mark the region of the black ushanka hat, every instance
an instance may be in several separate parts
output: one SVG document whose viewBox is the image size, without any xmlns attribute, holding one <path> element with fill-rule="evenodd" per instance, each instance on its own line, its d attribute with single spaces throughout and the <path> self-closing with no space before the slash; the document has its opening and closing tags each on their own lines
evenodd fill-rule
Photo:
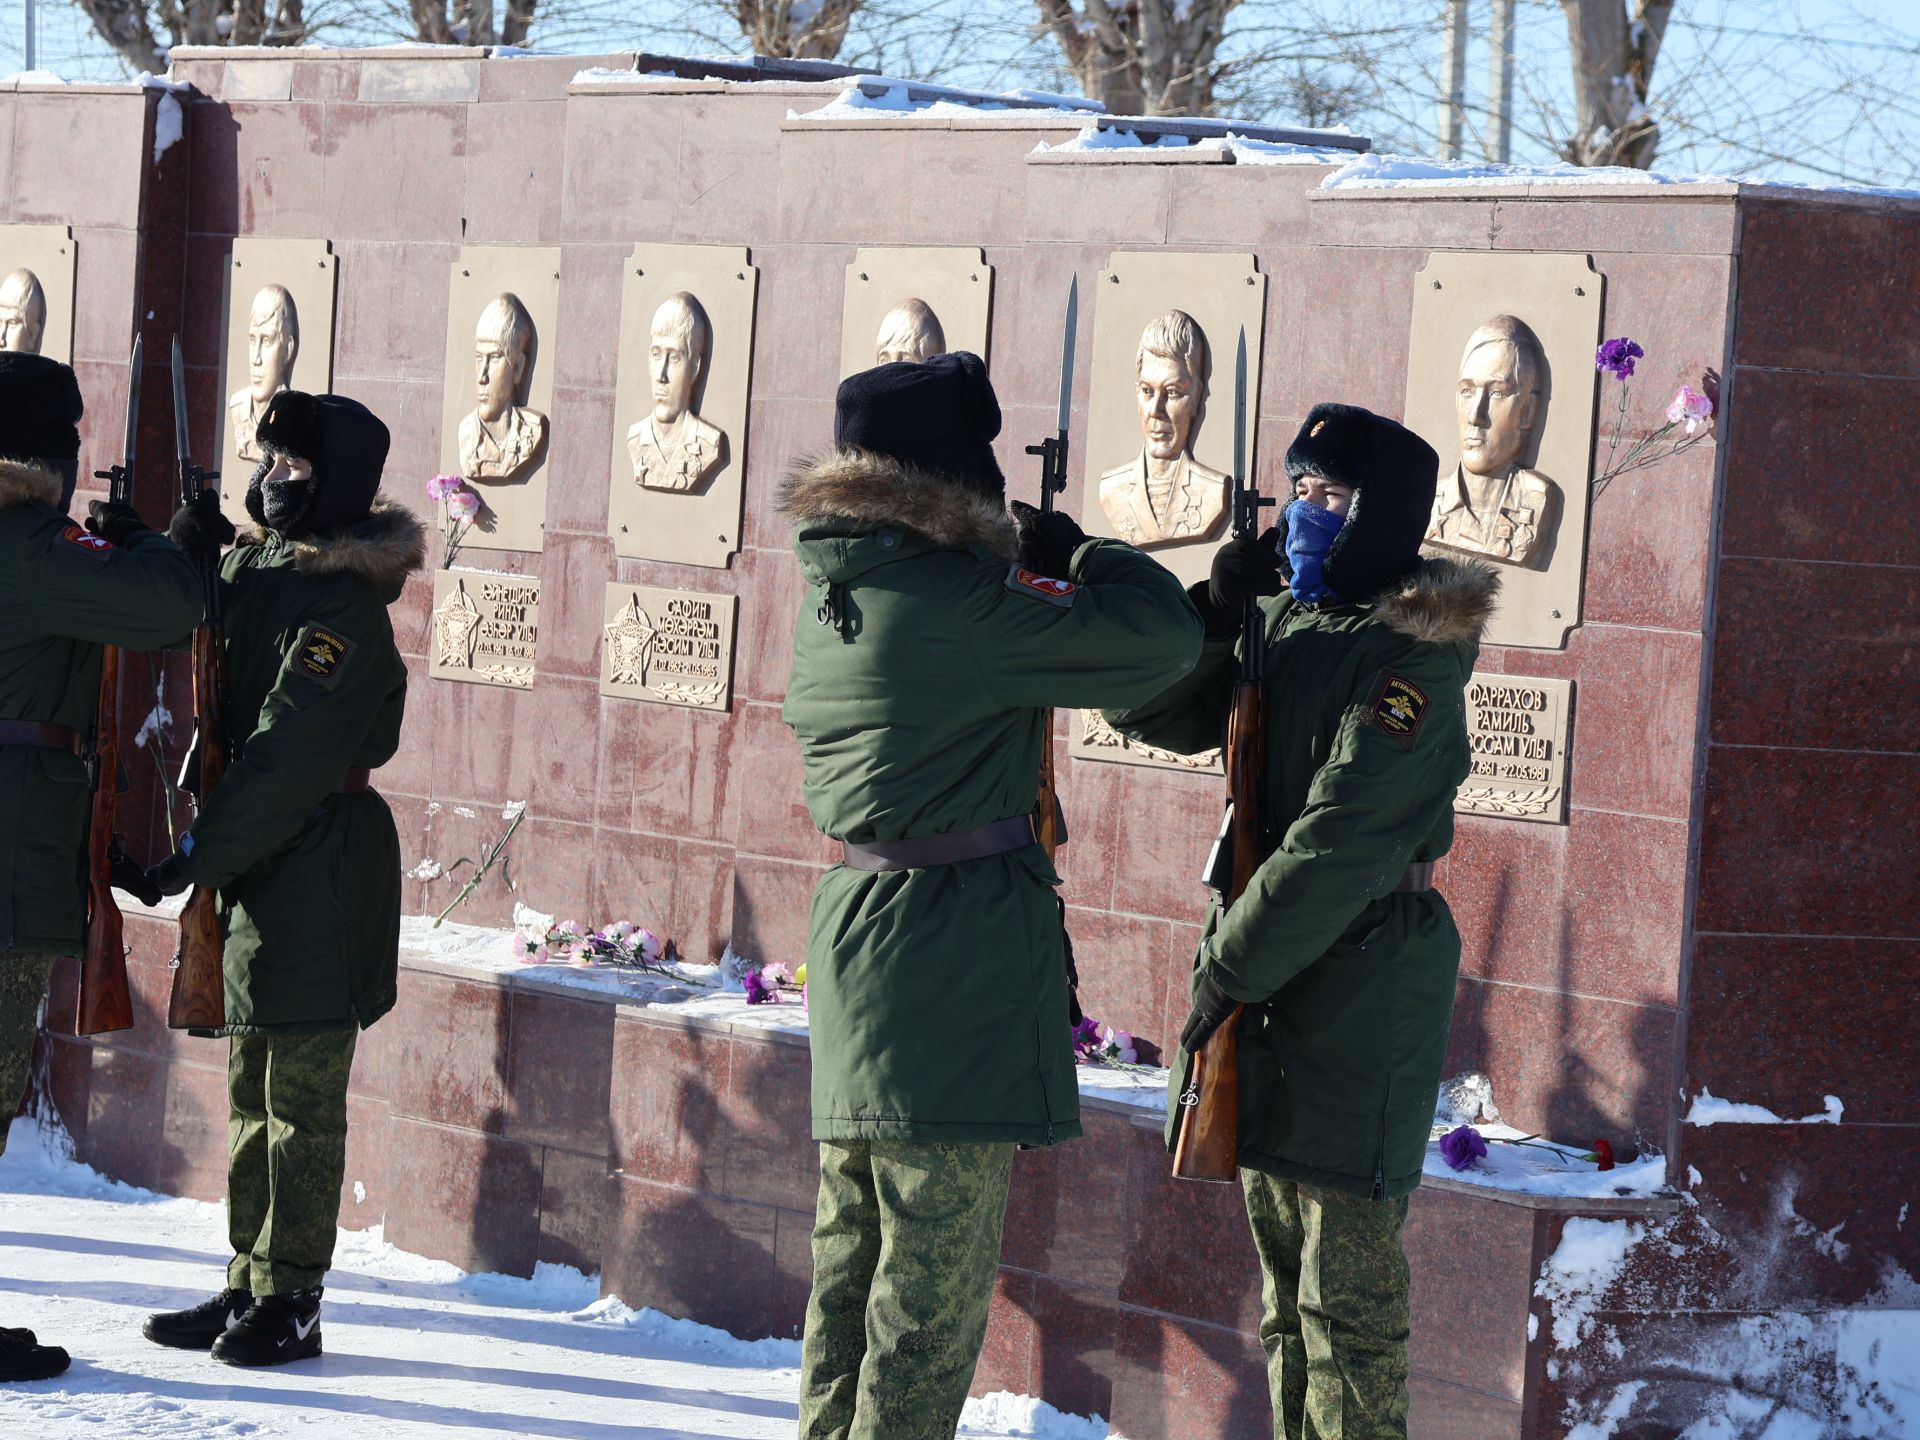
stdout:
<svg viewBox="0 0 1920 1440">
<path fill-rule="evenodd" d="M 78 427 L 85 408 L 72 368 L 42 355 L 0 351 L 0 459 L 48 462 L 69 472 L 77 466 L 80 443 Z"/>
<path fill-rule="evenodd" d="M 996 501 L 1004 498 L 1005 480 L 990 445 L 1001 429 L 1001 411 L 981 358 L 966 351 L 931 356 L 924 362 L 895 362 L 858 373 L 843 380 L 836 395 L 835 443 L 885 456 L 944 478 Z"/>
<path fill-rule="evenodd" d="M 1286 454 L 1286 472 L 1290 483 L 1305 475 L 1352 487 L 1355 492 L 1341 532 L 1333 540 L 1323 572 L 1326 583 L 1341 597 L 1350 601 L 1368 600 L 1413 568 L 1430 521 L 1440 459 L 1431 446 L 1401 424 L 1356 406 L 1324 402 L 1313 408 Z"/>
<path fill-rule="evenodd" d="M 247 510 L 259 524 L 267 524 L 260 491 L 275 454 L 304 461 L 313 467 L 308 504 L 277 527 L 290 537 L 341 528 L 366 519 L 377 493 L 391 438 L 386 425 L 362 403 L 344 396 L 286 390 L 273 396 L 255 431 L 264 458 L 247 491 Z"/>
</svg>

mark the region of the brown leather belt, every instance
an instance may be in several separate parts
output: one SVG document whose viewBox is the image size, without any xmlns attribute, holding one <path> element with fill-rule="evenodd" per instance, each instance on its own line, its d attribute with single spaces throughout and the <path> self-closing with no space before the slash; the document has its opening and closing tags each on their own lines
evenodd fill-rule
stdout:
<svg viewBox="0 0 1920 1440">
<path fill-rule="evenodd" d="M 851 868 L 872 873 L 936 867 L 1011 852 L 1037 842 L 1032 814 L 1024 814 L 961 831 L 860 844 L 843 841 L 843 863 Z"/>
<path fill-rule="evenodd" d="M 371 788 L 371 770 L 367 768 L 354 768 L 348 770 L 336 789 L 335 794 L 355 794 L 365 792 Z"/>
<path fill-rule="evenodd" d="M 1433 887 L 1434 862 L 1416 862 L 1408 866 L 1395 890 L 1402 892 L 1421 892 L 1430 891 Z"/>
<path fill-rule="evenodd" d="M 0 721 L 0 746 L 13 746 L 62 750 L 79 757 L 86 754 L 84 740 L 79 733 L 69 728 L 47 723 L 10 720 Z"/>
</svg>

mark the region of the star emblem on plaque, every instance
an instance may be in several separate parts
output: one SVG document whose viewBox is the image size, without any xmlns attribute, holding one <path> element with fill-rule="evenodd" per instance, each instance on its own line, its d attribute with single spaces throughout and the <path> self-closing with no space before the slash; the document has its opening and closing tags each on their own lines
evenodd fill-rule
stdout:
<svg viewBox="0 0 1920 1440">
<path fill-rule="evenodd" d="M 729 594 L 610 584 L 604 595 L 600 677 L 601 695 L 711 711 L 725 711 L 730 707 L 733 645 L 737 599 Z"/>
<path fill-rule="evenodd" d="M 614 621 L 605 626 L 603 632 L 606 649 L 609 683 L 644 688 L 647 657 L 657 631 L 635 595 Z"/>
<path fill-rule="evenodd" d="M 464 581 L 457 581 L 433 613 L 433 626 L 436 644 L 437 665 L 448 668 L 469 669 L 473 668 L 475 647 L 481 616 L 478 608 L 467 594 Z"/>
</svg>

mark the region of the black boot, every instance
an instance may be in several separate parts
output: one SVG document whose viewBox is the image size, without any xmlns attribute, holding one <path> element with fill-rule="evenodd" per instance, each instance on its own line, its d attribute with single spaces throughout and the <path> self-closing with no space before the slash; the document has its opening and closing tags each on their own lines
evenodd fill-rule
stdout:
<svg viewBox="0 0 1920 1440">
<path fill-rule="evenodd" d="M 253 1304 L 253 1297 L 248 1290 L 229 1287 L 205 1302 L 182 1311 L 154 1314 L 148 1318 L 143 1328 L 144 1337 L 163 1346 L 187 1349 L 206 1349 L 241 1318 Z"/>
<path fill-rule="evenodd" d="M 63 1348 L 35 1344 L 30 1332 L 22 1330 L 0 1331 L 0 1383 L 39 1381 L 60 1375 L 69 1368 L 70 1357 Z"/>
<path fill-rule="evenodd" d="M 271 1366 L 320 1355 L 322 1351 L 320 1321 L 321 1286 L 286 1294 L 259 1297 L 238 1323 L 213 1343 L 212 1357 L 229 1364 L 241 1366 Z"/>
</svg>

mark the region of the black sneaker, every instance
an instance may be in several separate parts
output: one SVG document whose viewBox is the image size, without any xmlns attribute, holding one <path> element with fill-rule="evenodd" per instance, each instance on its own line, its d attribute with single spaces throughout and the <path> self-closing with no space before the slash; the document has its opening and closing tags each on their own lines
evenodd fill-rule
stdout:
<svg viewBox="0 0 1920 1440">
<path fill-rule="evenodd" d="M 39 1345 L 31 1338 L 31 1332 L 16 1330 L 0 1332 L 0 1383 L 36 1381 L 49 1379 L 65 1372 L 71 1363 L 68 1353 L 60 1347 Z M 17 1338 L 23 1335 L 30 1337 L 26 1339 Z"/>
<path fill-rule="evenodd" d="M 149 1317 L 142 1328 L 145 1338 L 157 1344 L 175 1348 L 204 1350 L 241 1319 L 254 1302 L 250 1291 L 228 1287 L 212 1298 L 196 1306 L 181 1311 L 156 1314 Z"/>
<path fill-rule="evenodd" d="M 300 1291 L 259 1297 L 238 1323 L 219 1337 L 211 1351 L 213 1358 L 236 1366 L 271 1366 L 317 1356 L 322 1353 L 320 1314 L 321 1286 Z"/>
<path fill-rule="evenodd" d="M 34 1332 L 27 1328 L 8 1327 L 0 1326 L 0 1342 L 12 1341 L 29 1345 L 37 1344 L 37 1338 Z"/>
</svg>

